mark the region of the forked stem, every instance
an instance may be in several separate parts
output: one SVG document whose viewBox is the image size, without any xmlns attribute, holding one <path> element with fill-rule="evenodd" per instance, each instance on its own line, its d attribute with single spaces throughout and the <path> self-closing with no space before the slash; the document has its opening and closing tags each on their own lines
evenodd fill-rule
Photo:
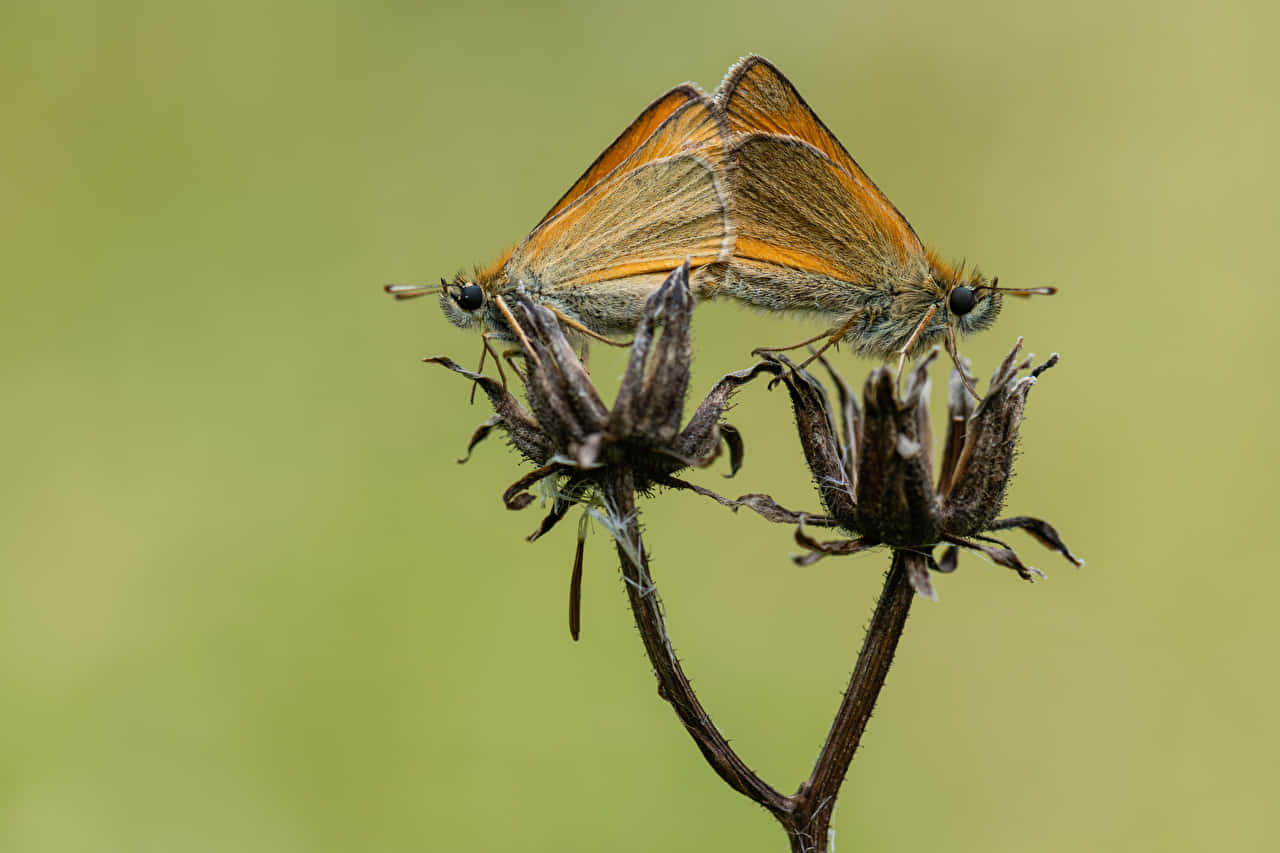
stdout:
<svg viewBox="0 0 1280 853">
<path fill-rule="evenodd" d="M 906 568 L 907 552 L 896 552 L 845 695 L 810 776 L 793 796 L 783 795 L 753 772 L 729 745 L 698 700 L 675 655 L 667 630 L 658 592 L 650 571 L 636 513 L 634 476 L 626 466 L 610 467 L 600 487 L 612 522 L 626 590 L 638 629 L 657 679 L 659 695 L 669 703 L 711 767 L 730 787 L 767 809 L 786 830 L 793 853 L 826 853 L 830 848 L 830 826 L 837 796 L 888 672 L 914 596 Z"/>
</svg>

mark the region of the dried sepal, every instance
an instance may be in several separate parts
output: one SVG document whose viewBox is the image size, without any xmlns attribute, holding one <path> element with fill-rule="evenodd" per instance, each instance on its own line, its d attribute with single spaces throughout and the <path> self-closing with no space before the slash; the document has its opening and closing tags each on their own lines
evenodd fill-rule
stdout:
<svg viewBox="0 0 1280 853">
<path fill-rule="evenodd" d="M 942 492 L 947 529 L 959 535 L 968 535 L 988 528 L 1001 510 L 1005 491 L 1012 469 L 1018 430 L 1022 420 L 1026 398 L 1038 375 L 1057 361 L 1056 357 L 1047 362 L 1035 374 L 1019 378 L 1019 373 L 1032 365 L 1030 357 L 1018 361 L 1022 341 L 1021 337 L 994 372 L 987 394 L 965 421 L 965 438 L 947 485 Z"/>
<path fill-rule="evenodd" d="M 848 555 L 858 553 L 875 547 L 878 543 L 863 538 L 827 541 L 819 541 L 814 539 L 806 534 L 804 528 L 805 519 L 801 518 L 794 534 L 796 543 L 809 550 L 809 554 L 797 555 L 792 558 L 797 565 L 805 566 L 809 565 L 828 555 Z"/>
<path fill-rule="evenodd" d="M 812 376 L 779 357 L 773 360 L 787 368 L 777 379 L 788 386 L 804 453 L 829 513 L 839 527 L 858 533 L 849 546 L 852 553 L 878 542 L 910 555 L 908 573 L 914 588 L 925 596 L 934 592 L 926 570 L 948 572 L 956 569 L 960 547 L 973 550 L 1031 580 L 1042 573 L 1024 563 L 1008 545 L 983 535 L 984 531 L 1015 527 L 1025 530 L 1072 562 L 1079 564 L 1050 524 L 1021 516 L 996 522 L 1009 479 L 1027 395 L 1041 373 L 1058 361 L 1056 355 L 1030 373 L 1031 359 L 1021 357 L 1021 339 L 995 370 L 986 398 L 975 404 L 958 369 L 950 375 L 948 402 L 949 417 L 936 484 L 932 469 L 928 371 L 937 353 L 922 360 L 907 377 L 905 393 L 899 397 L 894 375 L 884 368 L 873 370 L 864 387 L 860 408 L 845 383 L 826 362 L 839 396 L 841 416 L 835 417 L 826 393 Z M 806 565 L 838 550 L 836 543 L 814 541 L 800 530 L 796 539 L 812 552 L 795 559 Z M 933 547 L 946 542 L 940 563 L 932 558 Z"/>
<path fill-rule="evenodd" d="M 853 519 L 855 528 L 863 535 L 893 546 L 914 546 L 938 541 L 942 532 L 942 516 L 934 499 L 930 450 L 923 440 L 929 437 L 921 434 L 921 420 L 920 407 L 927 381 L 918 378 L 914 384 L 914 394 L 904 402 L 896 396 L 894 375 L 885 367 L 871 373 L 864 392 L 863 452 L 858 461 L 858 481 Z"/>
<path fill-rule="evenodd" d="M 735 511 L 741 508 L 750 509 L 771 522 L 789 524 L 805 523 L 820 527 L 839 527 L 837 520 L 829 516 L 791 510 L 781 506 L 770 495 L 759 493 L 746 494 L 736 499 L 728 498 L 706 488 L 670 475 L 660 484 L 673 488 L 690 491 L 711 499 Z"/>
<path fill-rule="evenodd" d="M 936 568 L 932 557 L 926 554 L 903 548 L 900 552 L 903 556 L 903 563 L 909 583 L 918 595 L 936 601 L 938 597 L 929 575 L 929 570 L 932 566 Z"/>
<path fill-rule="evenodd" d="M 467 444 L 464 456 L 455 460 L 459 464 L 464 464 L 469 460 L 475 447 L 489 435 L 494 428 L 500 424 L 500 418 L 494 415 L 476 427 L 472 435 Z"/>
<path fill-rule="evenodd" d="M 637 491 L 646 492 L 661 484 L 673 485 L 672 475 L 682 469 L 707 466 L 728 448 L 731 475 L 741 466 L 745 450 L 739 431 L 720 421 L 735 390 L 762 373 L 778 373 L 777 365 L 761 364 L 721 377 L 681 431 L 691 356 L 689 327 L 693 308 L 687 261 L 647 298 L 614 406 L 607 409 L 554 313 L 518 292 L 505 299 L 524 356 L 525 370 L 518 374 L 524 387 L 525 406 L 496 380 L 463 369 L 447 358 L 428 359 L 475 381 L 494 407 L 495 415 L 473 434 L 469 449 L 496 427 L 506 431 L 519 452 L 540 467 L 523 475 L 503 493 L 503 502 L 509 509 L 523 509 L 536 500 L 531 487 L 543 482 L 543 493 L 553 504 L 529 539 L 536 540 L 562 520 L 573 505 L 585 505 L 587 513 L 605 526 L 623 548 L 625 521 L 615 518 L 605 505 L 606 484 L 624 479 Z M 573 582 L 580 583 L 580 543 Z"/>
<path fill-rule="evenodd" d="M 1072 563 L 1078 567 L 1083 567 L 1086 563 L 1071 552 L 1054 527 L 1047 522 L 1039 519 L 1023 516 L 1017 516 L 998 520 L 991 524 L 990 529 L 994 530 L 1005 529 L 1020 529 L 1026 531 L 1046 547 L 1059 553 Z"/>
<path fill-rule="evenodd" d="M 855 529 L 855 503 L 851 487 L 854 482 L 853 468 L 846 467 L 846 455 L 826 393 L 821 384 L 808 372 L 798 369 L 786 357 L 779 354 L 764 354 L 766 361 L 779 367 L 777 381 L 783 382 L 788 391 L 796 418 L 797 431 L 805 459 L 819 491 L 822 502 L 832 516 L 843 519 L 851 529 Z"/>
<path fill-rule="evenodd" d="M 438 364 L 475 382 L 486 395 L 494 409 L 495 415 L 489 421 L 505 430 L 513 446 L 525 457 L 536 464 L 545 464 L 555 452 L 554 445 L 541 427 L 539 421 L 505 388 L 496 380 L 463 368 L 448 357 L 424 357 L 423 363 Z"/>
<path fill-rule="evenodd" d="M 730 475 L 737 472 L 741 465 L 745 450 L 739 431 L 721 420 L 734 393 L 740 388 L 762 374 L 776 375 L 778 369 L 776 365 L 762 362 L 745 369 L 725 374 L 714 386 L 691 415 L 685 428 L 672 442 L 672 448 L 684 456 L 703 456 L 723 438 L 730 450 Z"/>
</svg>

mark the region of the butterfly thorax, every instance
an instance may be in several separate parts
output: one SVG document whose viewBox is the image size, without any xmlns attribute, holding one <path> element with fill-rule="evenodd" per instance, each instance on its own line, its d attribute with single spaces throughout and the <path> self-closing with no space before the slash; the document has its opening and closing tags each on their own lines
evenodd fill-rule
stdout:
<svg viewBox="0 0 1280 853">
<path fill-rule="evenodd" d="M 950 326 L 958 333 L 966 334 L 987 328 L 993 323 L 1000 309 L 1000 294 L 990 289 L 989 281 L 976 270 L 966 271 L 962 265 L 954 266 L 942 260 L 931 249 L 927 252 L 928 268 L 922 270 L 907 268 L 875 286 L 853 289 L 858 301 L 844 322 L 849 324 L 842 341 L 859 354 L 886 357 L 899 352 L 915 337 L 908 354 L 916 356 L 943 342 Z M 967 288 L 971 295 L 952 300 L 955 288 Z M 915 334 L 923 321 L 926 325 Z"/>
</svg>

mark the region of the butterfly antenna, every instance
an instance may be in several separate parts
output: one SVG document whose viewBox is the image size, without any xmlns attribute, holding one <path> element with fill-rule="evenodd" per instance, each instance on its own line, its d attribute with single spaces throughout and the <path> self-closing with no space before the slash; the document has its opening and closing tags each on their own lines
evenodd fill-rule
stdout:
<svg viewBox="0 0 1280 853">
<path fill-rule="evenodd" d="M 981 290 L 985 289 L 1011 295 L 1020 296 L 1045 295 L 1052 295 L 1057 293 L 1058 289 L 1053 286 L 1033 288 L 1002 288 L 998 286 L 998 277 L 992 280 L 991 284 L 977 286 L 974 290 Z"/>
<path fill-rule="evenodd" d="M 398 300 L 404 300 L 439 292 L 444 289 L 446 283 L 443 277 L 438 285 L 388 284 L 384 286 L 384 291 L 392 295 Z"/>
</svg>

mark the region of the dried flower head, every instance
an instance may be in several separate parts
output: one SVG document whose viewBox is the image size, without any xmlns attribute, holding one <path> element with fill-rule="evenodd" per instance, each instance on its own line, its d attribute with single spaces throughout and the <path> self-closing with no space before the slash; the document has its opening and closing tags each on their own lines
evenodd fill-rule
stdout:
<svg viewBox="0 0 1280 853">
<path fill-rule="evenodd" d="M 727 447 L 732 475 L 740 466 L 744 448 L 738 431 L 720 420 L 734 390 L 763 372 L 778 373 L 777 365 L 764 362 L 721 378 L 681 430 L 691 359 L 689 327 L 693 308 L 686 263 L 670 275 L 661 288 L 649 296 L 631 348 L 629 360 L 613 407 L 607 409 L 553 313 L 519 294 L 511 306 L 525 360 L 524 385 L 527 408 L 499 381 L 464 369 L 445 357 L 427 358 L 478 383 L 496 411 L 472 436 L 467 453 L 496 427 L 506 432 L 512 446 L 538 467 L 512 484 L 502 496 L 508 509 L 522 509 L 536 499 L 528 489 L 541 482 L 552 503 L 550 511 L 530 537 L 531 542 L 555 526 L 575 504 L 582 504 L 617 537 L 626 520 L 612 517 L 608 504 L 600 500 L 600 484 L 621 468 L 642 493 L 658 485 L 690 488 L 672 475 L 684 468 L 707 466 Z M 580 584 L 584 527 L 580 529 L 571 590 Z M 577 637 L 577 598 L 571 591 L 571 629 Z"/>
<path fill-rule="evenodd" d="M 1076 565 L 1082 565 L 1048 522 L 1024 516 L 997 519 L 1012 470 L 1014 453 L 1027 395 L 1039 376 L 1059 360 L 1056 354 L 1032 371 L 1030 358 L 1019 361 L 1021 339 L 994 372 L 987 395 L 975 405 L 958 370 L 952 371 L 948 406 L 949 420 L 937 482 L 933 483 L 928 370 L 938 352 L 928 355 L 911 373 L 904 396 L 897 396 L 893 374 L 886 367 L 875 370 L 866 381 L 861 407 L 848 385 L 828 366 L 838 394 L 839 415 L 833 410 L 823 386 L 810 374 L 777 357 L 789 368 L 779 376 L 790 392 L 803 451 L 830 517 L 836 524 L 857 534 L 856 538 L 831 542 L 816 542 L 805 533 L 801 515 L 796 540 L 811 552 L 796 559 L 804 565 L 831 554 L 851 554 L 884 544 L 907 554 L 913 587 L 924 596 L 935 597 L 927 569 L 948 572 L 956 567 L 959 547 L 977 551 L 1029 580 L 1042 573 L 1024 564 L 1011 547 L 987 534 L 1000 529 L 1022 528 Z M 933 547 L 947 545 L 940 559 L 932 558 Z"/>
</svg>

